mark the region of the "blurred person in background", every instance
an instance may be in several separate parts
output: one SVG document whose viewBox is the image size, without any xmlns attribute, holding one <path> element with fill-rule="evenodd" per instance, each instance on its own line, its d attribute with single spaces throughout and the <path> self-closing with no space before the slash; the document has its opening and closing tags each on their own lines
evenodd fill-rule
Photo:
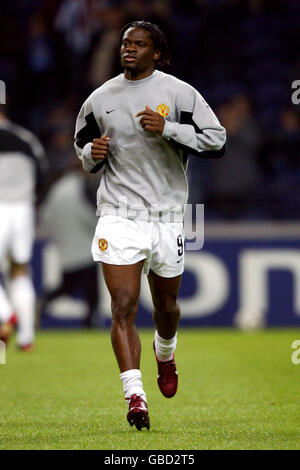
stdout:
<svg viewBox="0 0 300 470">
<path fill-rule="evenodd" d="M 139 298 L 142 271 L 147 275 L 154 307 L 153 317 L 156 328 L 154 339 L 154 350 L 158 368 L 158 386 L 165 397 L 170 398 L 176 394 L 178 381 L 174 353 L 177 342 L 177 329 L 180 317 L 180 309 L 177 301 L 184 265 L 184 250 L 183 215 L 188 193 L 186 170 L 190 153 L 200 157 L 219 158 L 226 152 L 226 132 L 209 106 L 198 92 L 190 85 L 156 69 L 170 62 L 168 47 L 165 35 L 157 25 L 143 21 L 138 21 L 126 25 L 121 31 L 120 56 L 124 72 L 98 88 L 86 99 L 77 118 L 75 136 L 75 148 L 85 170 L 93 174 L 104 166 L 104 171 L 98 193 L 98 212 L 100 216 L 92 244 L 93 260 L 101 262 L 105 281 L 111 296 L 112 308 L 111 340 L 120 371 L 124 394 L 128 407 L 127 421 L 139 430 L 150 427 L 146 395 L 142 385 L 140 366 L 141 345 L 135 324 Z"/>
<path fill-rule="evenodd" d="M 99 16 L 105 7 L 105 2 L 97 0 L 62 0 L 58 7 L 54 21 L 54 31 L 63 36 L 66 50 L 66 59 L 69 72 L 67 85 L 68 89 L 72 88 L 78 91 L 84 90 L 85 81 L 83 75 L 79 72 L 87 66 L 87 62 L 94 44 L 95 36 L 101 34 L 102 25 Z"/>
<path fill-rule="evenodd" d="M 62 273 L 62 281 L 60 286 L 54 290 L 47 293 L 43 296 L 40 311 L 47 309 L 47 304 L 60 296 L 78 293 L 82 294 L 88 305 L 87 315 L 84 321 L 84 327 L 92 327 L 95 322 L 98 304 L 98 278 L 97 265 L 93 262 L 90 249 L 90 241 L 93 234 L 97 218 L 95 212 L 96 193 L 99 183 L 99 179 L 93 179 L 85 172 L 79 164 L 53 184 L 40 211 L 40 226 L 51 238 L 57 246 Z"/>
<path fill-rule="evenodd" d="M 51 86 L 51 81 L 54 71 L 54 51 L 52 42 L 48 30 L 47 23 L 41 14 L 35 14 L 30 20 L 28 28 L 28 38 L 26 59 L 27 73 L 28 104 L 31 110 L 30 123 L 30 127 L 38 132 L 43 121 L 49 105 L 48 97 Z"/>
<path fill-rule="evenodd" d="M 43 124 L 42 132 L 43 140 L 47 149 L 47 156 L 50 164 L 51 176 L 50 184 L 54 183 L 59 178 L 64 175 L 66 171 L 71 170 L 74 166 L 73 128 L 74 126 L 74 113 L 72 101 L 72 98 L 66 97 L 63 101 L 58 104 L 56 102 L 50 109 Z"/>
<path fill-rule="evenodd" d="M 113 76 L 119 66 L 119 63 L 117 53 L 119 45 L 119 32 L 124 20 L 125 11 L 122 5 L 118 4 L 121 2 L 116 2 L 116 4 L 109 4 L 102 8 L 98 13 L 98 19 L 101 26 L 101 32 L 98 36 L 98 39 L 91 52 L 88 75 L 90 87 L 94 88 L 105 82 Z"/>
<path fill-rule="evenodd" d="M 7 282 L 8 286 L 6 290 L 0 284 L 0 338 L 6 342 L 12 332 L 13 326 L 17 321 L 17 343 L 20 349 L 27 350 L 32 348 L 34 340 L 35 306 L 35 293 L 31 277 L 29 264 L 31 259 L 35 230 L 35 216 L 34 204 L 38 188 L 43 186 L 48 166 L 42 146 L 37 138 L 29 131 L 9 121 L 6 115 L 5 105 L 0 105 L 0 241 L 0 256 L 1 268 L 8 257 L 9 269 Z"/>
<path fill-rule="evenodd" d="M 228 139 L 226 160 L 221 160 L 213 162 L 209 169 L 206 184 L 206 195 L 205 199 L 208 211 L 227 218 L 246 217 L 256 213 L 259 209 L 257 206 L 257 192 L 262 182 L 261 174 L 261 170 L 258 163 L 259 153 L 261 149 L 261 134 L 256 121 L 253 116 L 250 103 L 248 98 L 243 92 L 237 92 L 232 95 L 219 107 L 218 114 L 220 117 L 220 122 L 226 127 Z"/>
<path fill-rule="evenodd" d="M 300 148 L 300 115 L 296 106 L 286 106 L 281 110 L 275 127 L 266 134 L 263 144 L 260 160 L 264 180 L 263 191 L 264 198 L 268 203 L 268 212 L 275 218 L 279 218 L 283 219 L 296 217 L 300 210 L 299 188 L 300 186 L 300 166 L 299 162 Z"/>
</svg>

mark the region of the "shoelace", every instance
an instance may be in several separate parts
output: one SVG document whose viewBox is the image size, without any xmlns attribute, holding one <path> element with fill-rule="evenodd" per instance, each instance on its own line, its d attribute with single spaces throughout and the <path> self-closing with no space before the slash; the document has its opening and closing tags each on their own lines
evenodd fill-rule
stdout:
<svg viewBox="0 0 300 470">
<path fill-rule="evenodd" d="M 143 399 L 139 396 L 135 396 L 137 397 L 134 397 L 130 400 L 128 404 L 130 408 L 135 407 L 133 406 L 140 407 L 140 403 L 141 399 L 143 402 Z"/>
<path fill-rule="evenodd" d="M 161 370 L 166 377 L 170 376 L 174 376 L 173 375 L 175 371 L 175 365 L 173 361 L 169 362 L 167 362 L 165 363 L 161 362 L 159 365 Z"/>
</svg>

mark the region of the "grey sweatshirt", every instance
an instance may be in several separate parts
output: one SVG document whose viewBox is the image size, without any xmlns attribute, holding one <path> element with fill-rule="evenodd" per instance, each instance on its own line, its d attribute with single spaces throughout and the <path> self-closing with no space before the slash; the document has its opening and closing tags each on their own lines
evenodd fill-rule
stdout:
<svg viewBox="0 0 300 470">
<path fill-rule="evenodd" d="M 220 157 L 225 153 L 226 141 L 226 132 L 211 109 L 200 94 L 190 85 L 168 74 L 155 70 L 151 76 L 137 81 L 127 80 L 123 73 L 108 81 L 93 92 L 84 103 L 77 118 L 75 136 L 75 148 L 85 170 L 89 172 L 96 172 L 105 165 L 97 197 L 98 215 L 120 213 L 126 217 L 144 219 L 150 216 L 173 215 L 170 221 L 182 221 L 185 206 L 188 196 L 188 188 L 186 174 L 189 155 L 214 158 Z M 165 124 L 162 136 L 149 131 L 144 131 L 136 114 L 148 106 L 165 117 Z M 91 155 L 92 140 L 105 134 L 110 137 L 108 157 L 103 161 L 94 161 Z"/>
</svg>

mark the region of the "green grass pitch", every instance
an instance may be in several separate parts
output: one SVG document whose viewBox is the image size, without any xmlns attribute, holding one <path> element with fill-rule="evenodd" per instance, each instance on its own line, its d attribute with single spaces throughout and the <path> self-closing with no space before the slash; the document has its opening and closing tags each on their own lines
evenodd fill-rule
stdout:
<svg viewBox="0 0 300 470">
<path fill-rule="evenodd" d="M 295 339 L 300 339 L 300 329 L 270 330 L 247 333 L 229 329 L 183 329 L 179 331 L 176 358 L 179 374 L 179 389 L 177 395 L 171 399 L 164 398 L 159 392 L 156 381 L 156 365 L 152 350 L 153 330 L 140 330 L 142 346 L 142 360 L 141 365 L 144 387 L 147 394 L 151 424 L 150 432 L 144 429 L 140 432 L 129 426 L 126 420 L 127 407 L 123 396 L 119 373 L 110 343 L 109 331 L 76 332 L 64 331 L 43 331 L 38 333 L 35 352 L 23 354 L 15 349 L 14 340 L 8 347 L 6 365 L 0 365 L 0 449 L 46 449 L 169 450 L 232 449 L 300 449 L 300 366 L 291 363 L 292 350 L 291 345 Z"/>
</svg>

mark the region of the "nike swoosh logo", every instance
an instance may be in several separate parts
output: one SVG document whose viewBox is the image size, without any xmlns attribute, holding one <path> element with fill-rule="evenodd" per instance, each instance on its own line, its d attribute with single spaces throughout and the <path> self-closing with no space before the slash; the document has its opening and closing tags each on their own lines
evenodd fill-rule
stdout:
<svg viewBox="0 0 300 470">
<path fill-rule="evenodd" d="M 177 263 L 181 262 L 183 258 L 179 259 L 181 260 L 177 260 Z"/>
<path fill-rule="evenodd" d="M 116 110 L 115 109 L 108 111 L 107 109 L 106 114 L 110 114 L 112 112 Z"/>
</svg>

